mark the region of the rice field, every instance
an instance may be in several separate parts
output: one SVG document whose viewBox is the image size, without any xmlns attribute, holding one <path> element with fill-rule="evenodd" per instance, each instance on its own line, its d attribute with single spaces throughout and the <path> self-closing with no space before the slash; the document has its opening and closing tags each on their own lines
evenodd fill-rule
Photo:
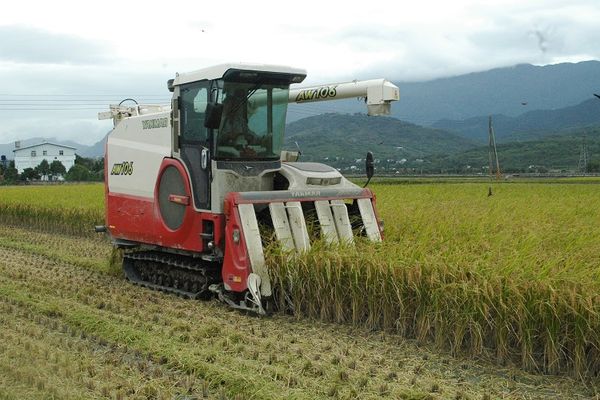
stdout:
<svg viewBox="0 0 600 400">
<path fill-rule="evenodd" d="M 59 232 L 77 235 L 93 235 L 93 226 L 104 223 L 104 189 L 102 184 L 81 184 L 77 185 L 29 186 L 6 186 L 0 188 L 0 224 L 27 226 L 50 232 Z"/>
<path fill-rule="evenodd" d="M 426 183 L 399 185 L 383 182 L 371 186 L 377 196 L 379 213 L 385 221 L 385 242 L 380 245 L 359 243 L 356 249 L 330 249 L 320 246 L 300 257 L 272 252 L 268 260 L 279 293 L 289 294 L 293 304 L 282 302 L 299 321 L 328 321 L 391 334 L 432 344 L 458 357 L 474 357 L 492 360 L 498 365 L 515 366 L 535 373 L 571 375 L 586 381 L 597 381 L 600 371 L 600 213 L 597 203 L 600 193 L 600 184 L 587 180 L 547 184 L 534 182 L 492 184 L 493 196 L 488 196 L 489 183 Z M 0 189 L 0 223 L 34 228 L 48 232 L 89 235 L 91 226 L 103 222 L 102 185 Z"/>
</svg>

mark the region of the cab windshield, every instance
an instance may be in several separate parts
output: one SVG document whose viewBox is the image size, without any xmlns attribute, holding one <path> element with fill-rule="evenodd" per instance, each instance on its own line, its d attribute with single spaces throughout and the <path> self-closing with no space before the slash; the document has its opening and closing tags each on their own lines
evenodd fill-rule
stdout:
<svg viewBox="0 0 600 400">
<path fill-rule="evenodd" d="M 279 159 L 283 140 L 288 100 L 289 86 L 265 84 L 230 82 L 225 82 L 222 91 L 223 101 L 223 109 L 220 127 L 216 137 L 216 158 L 223 160 L 238 160 Z"/>
</svg>

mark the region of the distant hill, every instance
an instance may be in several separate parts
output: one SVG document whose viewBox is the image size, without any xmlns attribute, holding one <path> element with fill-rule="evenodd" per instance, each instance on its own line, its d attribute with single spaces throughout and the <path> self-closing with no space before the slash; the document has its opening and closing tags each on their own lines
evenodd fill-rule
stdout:
<svg viewBox="0 0 600 400">
<path fill-rule="evenodd" d="M 600 61 L 586 61 L 577 63 L 565 63 L 542 66 L 525 64 L 421 82 L 394 82 L 400 88 L 400 100 L 392 105 L 392 116 L 402 120 L 424 126 L 433 126 L 438 120 L 463 120 L 478 116 L 503 115 L 514 117 L 528 111 L 558 109 L 576 105 L 593 97 L 593 93 L 600 93 Z M 293 121 L 318 112 L 365 113 L 365 103 L 352 100 L 309 104 L 289 104 L 289 120 Z"/>
<path fill-rule="evenodd" d="M 592 98 L 574 106 L 551 110 L 538 110 L 528 112 L 516 117 L 510 117 L 503 115 L 493 115 L 493 121 L 494 131 L 498 142 L 520 141 L 544 138 L 548 135 L 555 135 L 560 131 L 588 126 L 600 126 L 600 99 Z M 461 121 L 447 120 L 438 121 L 432 127 L 450 131 L 464 137 L 484 143 L 488 141 L 488 116 L 480 116 Z"/>
<path fill-rule="evenodd" d="M 89 158 L 104 157 L 105 145 L 107 139 L 108 133 L 103 139 L 90 146 L 82 146 L 82 150 L 78 153 L 80 156 Z"/>
<path fill-rule="evenodd" d="M 543 66 L 535 66 L 526 64 L 423 82 L 411 83 L 399 83 L 401 99 L 393 108 L 393 115 L 402 119 L 429 126 L 442 119 L 461 120 L 484 115 L 502 114 L 508 116 L 517 116 L 528 110 L 545 110 L 562 108 L 575 105 L 593 97 L 592 93 L 600 91 L 600 61 L 587 61 L 578 63 L 565 63 Z"/>
<path fill-rule="evenodd" d="M 583 129 L 564 132 L 557 132 L 557 135 L 550 135 L 538 140 L 505 143 L 497 146 L 498 156 L 502 171 L 527 171 L 530 166 L 542 167 L 549 170 L 569 170 L 573 171 L 577 169 L 584 136 L 587 144 L 589 159 L 595 162 L 600 162 L 600 127 Z M 435 155 L 426 159 L 427 170 L 446 169 L 460 169 L 464 171 L 467 165 L 473 168 L 480 168 L 489 165 L 488 146 L 480 146 L 460 153 L 441 155 Z"/>
<path fill-rule="evenodd" d="M 292 122 L 287 127 L 285 145 L 286 149 L 296 149 L 295 141 L 302 151 L 302 159 L 306 161 L 328 161 L 332 165 L 336 165 L 336 158 L 338 163 L 347 164 L 349 160 L 364 158 L 367 151 L 372 151 L 377 159 L 415 159 L 438 153 L 451 154 L 477 146 L 474 141 L 441 130 L 422 127 L 393 118 L 379 117 L 368 117 L 364 115 L 324 114 Z"/>
</svg>

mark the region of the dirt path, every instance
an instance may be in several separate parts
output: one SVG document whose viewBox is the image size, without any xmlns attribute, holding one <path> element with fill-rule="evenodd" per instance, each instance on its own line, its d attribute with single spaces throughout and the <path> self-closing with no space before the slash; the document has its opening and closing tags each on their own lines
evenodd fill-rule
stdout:
<svg viewBox="0 0 600 400">
<path fill-rule="evenodd" d="M 25 230 L 1 227 L 0 235 L 0 399 L 45 398 L 151 398 L 312 399 L 316 398 L 487 399 L 503 398 L 520 399 L 600 399 L 597 390 L 572 379 L 531 375 L 515 369 L 496 367 L 484 361 L 454 358 L 392 335 L 359 331 L 346 327 L 279 316 L 258 318 L 233 311 L 216 302 L 189 301 L 130 285 L 106 265 L 110 249 L 104 241 L 36 233 Z"/>
</svg>

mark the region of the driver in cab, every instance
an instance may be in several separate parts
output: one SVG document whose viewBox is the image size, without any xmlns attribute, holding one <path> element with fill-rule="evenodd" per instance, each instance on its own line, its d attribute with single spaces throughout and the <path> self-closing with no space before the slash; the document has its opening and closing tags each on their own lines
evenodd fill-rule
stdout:
<svg viewBox="0 0 600 400">
<path fill-rule="evenodd" d="M 223 110 L 222 125 L 219 134 L 219 141 L 221 145 L 230 146 L 236 148 L 242 148 L 240 155 L 252 156 L 254 152 L 248 145 L 253 143 L 257 137 L 248 127 L 247 92 L 243 89 L 237 88 L 234 90 L 226 93 L 226 96 L 223 102 Z"/>
</svg>

